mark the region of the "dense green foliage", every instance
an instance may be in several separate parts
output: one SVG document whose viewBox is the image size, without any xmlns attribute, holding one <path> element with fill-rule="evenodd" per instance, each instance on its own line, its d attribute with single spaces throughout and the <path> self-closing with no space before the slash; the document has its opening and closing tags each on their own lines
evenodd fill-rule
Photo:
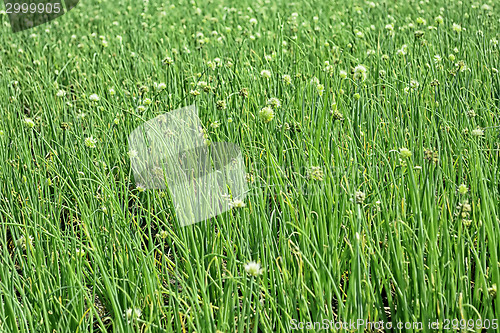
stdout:
<svg viewBox="0 0 500 333">
<path fill-rule="evenodd" d="M 479 320 L 500 318 L 499 275 L 500 205 L 500 104 L 499 5 L 493 1 L 373 1 L 191 1 L 83 0 L 76 8 L 53 22 L 16 34 L 10 32 L 5 12 L 0 17 L 0 332 L 287 332 L 299 322 L 364 320 L 427 323 L 449 319 Z M 131 173 L 127 137 L 133 129 L 149 118 L 195 102 L 209 141 L 230 141 L 240 146 L 245 159 L 250 191 L 243 204 L 210 220 L 182 228 L 177 223 L 167 191 L 138 189 Z"/>
</svg>

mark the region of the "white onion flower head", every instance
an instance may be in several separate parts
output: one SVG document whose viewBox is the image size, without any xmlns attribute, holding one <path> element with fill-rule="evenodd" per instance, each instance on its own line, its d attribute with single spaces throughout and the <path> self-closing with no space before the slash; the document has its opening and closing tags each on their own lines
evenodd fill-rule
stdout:
<svg viewBox="0 0 500 333">
<path fill-rule="evenodd" d="M 286 74 L 282 76 L 282 78 L 283 82 L 287 85 L 290 85 L 292 82 L 291 76 Z"/>
<path fill-rule="evenodd" d="M 244 208 L 246 205 L 243 200 L 238 199 L 234 199 L 229 205 L 231 206 L 229 207 L 236 208 Z"/>
<path fill-rule="evenodd" d="M 362 65 L 359 65 L 354 68 L 354 79 L 356 80 L 365 81 L 367 77 L 367 71 L 366 67 Z"/>
<path fill-rule="evenodd" d="M 468 191 L 468 189 L 467 185 L 463 184 L 461 184 L 460 186 L 459 184 L 458 191 L 461 195 L 465 195 Z"/>
<path fill-rule="evenodd" d="M 32 246 L 33 244 L 33 238 L 30 234 L 27 239 L 23 234 L 20 238 L 15 241 L 16 246 L 23 248 L 21 249 L 26 249 L 27 245 L 28 244 Z"/>
<path fill-rule="evenodd" d="M 76 256 L 79 257 L 84 257 L 86 253 L 85 251 L 79 248 L 76 248 L 75 251 Z"/>
<path fill-rule="evenodd" d="M 362 204 L 364 201 L 366 197 L 366 194 L 364 192 L 360 191 L 356 191 L 354 195 L 355 202 L 358 204 Z"/>
<path fill-rule="evenodd" d="M 405 44 L 400 48 L 402 49 L 397 50 L 396 54 L 400 56 L 403 56 L 407 54 L 407 45 Z"/>
<path fill-rule="evenodd" d="M 323 84 L 318 84 L 316 87 L 317 92 L 319 96 L 322 96 L 324 92 L 325 89 Z"/>
<path fill-rule="evenodd" d="M 129 308 L 125 311 L 125 317 L 130 321 L 135 319 L 139 319 L 142 313 L 140 309 L 138 308 L 133 308 L 135 309 Z"/>
<path fill-rule="evenodd" d="M 35 125 L 34 121 L 30 118 L 25 118 L 24 121 L 24 123 L 27 127 L 32 128 L 35 126 Z"/>
<path fill-rule="evenodd" d="M 131 150 L 129 151 L 128 152 L 129 159 L 130 158 L 132 159 L 137 157 L 138 155 L 138 154 L 137 150 Z"/>
<path fill-rule="evenodd" d="M 426 25 L 427 23 L 425 19 L 421 17 L 418 17 L 416 20 L 417 24 L 422 25 Z"/>
<path fill-rule="evenodd" d="M 275 109 L 281 107 L 281 102 L 278 98 L 274 97 L 269 99 L 268 98 L 267 105 L 268 105 Z"/>
<path fill-rule="evenodd" d="M 479 137 L 484 135 L 484 130 L 480 128 L 477 128 L 471 131 L 471 135 L 474 136 Z"/>
<path fill-rule="evenodd" d="M 250 262 L 246 264 L 244 268 L 245 268 L 246 273 L 254 277 L 256 277 L 262 274 L 263 273 L 263 269 L 262 269 L 260 264 L 254 261 L 250 261 Z"/>
<path fill-rule="evenodd" d="M 85 142 L 84 140 L 85 146 L 87 146 L 89 148 L 96 148 L 97 141 L 98 140 L 92 137 L 94 136 L 92 136 L 85 138 Z"/>
<path fill-rule="evenodd" d="M 261 76 L 262 77 L 266 79 L 270 79 L 271 77 L 271 72 L 268 70 L 262 70 L 260 74 Z"/>
</svg>

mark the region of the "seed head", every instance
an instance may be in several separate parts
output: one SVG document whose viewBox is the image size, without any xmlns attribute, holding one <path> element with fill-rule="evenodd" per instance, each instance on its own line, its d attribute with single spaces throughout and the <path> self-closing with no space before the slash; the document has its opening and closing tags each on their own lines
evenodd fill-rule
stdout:
<svg viewBox="0 0 500 333">
<path fill-rule="evenodd" d="M 358 204 L 362 204 L 364 201 L 366 197 L 366 194 L 364 192 L 360 191 L 356 191 L 355 194 L 355 202 Z"/>
<path fill-rule="evenodd" d="M 424 159 L 435 164 L 437 164 L 439 161 L 439 156 L 438 152 L 433 149 L 434 148 L 424 149 Z"/>
<path fill-rule="evenodd" d="M 458 191 L 461 195 L 465 195 L 468 191 L 468 189 L 467 185 L 463 184 L 461 184 L 460 186 L 459 184 Z"/>
<path fill-rule="evenodd" d="M 412 152 L 407 148 L 403 147 L 404 148 L 400 148 L 400 154 L 401 158 L 406 159 L 410 158 L 412 156 Z"/>
<path fill-rule="evenodd" d="M 273 120 L 274 116 L 274 112 L 272 108 L 268 106 L 266 106 L 259 111 L 258 115 L 261 120 L 266 123 L 267 123 Z"/>
<path fill-rule="evenodd" d="M 245 98 L 248 97 L 249 93 L 248 89 L 246 88 L 242 88 L 239 93 L 240 96 Z"/>
<path fill-rule="evenodd" d="M 336 120 L 342 121 L 344 118 L 342 114 L 343 113 L 341 113 L 337 110 L 333 110 L 331 111 L 333 119 Z"/>
<path fill-rule="evenodd" d="M 308 174 L 308 178 L 312 180 L 318 181 L 322 181 L 324 178 L 324 173 L 320 166 L 312 166 L 309 170 Z"/>
</svg>

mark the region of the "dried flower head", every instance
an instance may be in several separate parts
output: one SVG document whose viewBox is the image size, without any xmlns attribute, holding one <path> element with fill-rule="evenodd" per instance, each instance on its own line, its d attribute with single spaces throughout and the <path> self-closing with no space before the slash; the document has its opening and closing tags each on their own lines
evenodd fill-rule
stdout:
<svg viewBox="0 0 500 333">
<path fill-rule="evenodd" d="M 484 135 L 484 130 L 480 128 L 477 128 L 473 130 L 472 129 L 471 134 L 472 136 L 479 137 Z"/>
<path fill-rule="evenodd" d="M 262 70 L 260 74 L 261 76 L 262 77 L 266 79 L 270 79 L 271 77 L 271 72 L 268 70 Z"/>
<path fill-rule="evenodd" d="M 489 288 L 488 287 L 488 292 L 490 296 L 490 297 L 495 298 L 497 294 L 497 286 L 498 285 L 494 284 Z"/>
<path fill-rule="evenodd" d="M 248 97 L 249 93 L 248 89 L 246 88 L 242 88 L 239 93 L 239 95 L 242 97 L 246 97 L 244 98 Z"/>
<path fill-rule="evenodd" d="M 324 178 L 324 173 L 320 166 L 311 166 L 308 172 L 308 178 L 312 180 L 318 181 L 322 181 Z"/>
<path fill-rule="evenodd" d="M 424 159 L 425 159 L 429 162 L 436 164 L 439 162 L 439 155 L 437 151 L 432 148 L 430 148 L 424 150 Z"/>
<path fill-rule="evenodd" d="M 218 110 L 225 110 L 227 108 L 227 104 L 225 100 L 220 100 L 216 102 L 216 106 Z"/>
<path fill-rule="evenodd" d="M 278 98 L 274 97 L 269 99 L 268 98 L 267 105 L 268 105 L 272 107 L 274 109 L 281 107 L 281 102 Z"/>
<path fill-rule="evenodd" d="M 229 204 L 230 207 L 235 208 L 244 208 L 246 205 L 243 200 L 237 199 L 233 199 Z"/>
</svg>

